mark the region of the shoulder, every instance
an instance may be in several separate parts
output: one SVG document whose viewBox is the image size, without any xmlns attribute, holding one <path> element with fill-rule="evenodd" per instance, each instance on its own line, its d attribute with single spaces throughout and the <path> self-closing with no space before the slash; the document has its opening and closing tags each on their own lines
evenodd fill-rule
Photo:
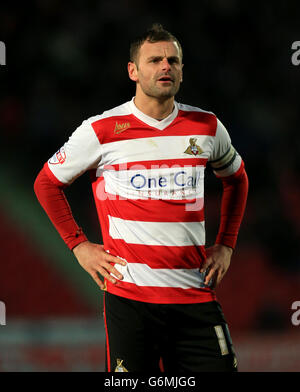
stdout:
<svg viewBox="0 0 300 392">
<path fill-rule="evenodd" d="M 177 103 L 178 107 L 179 115 L 182 119 L 190 125 L 194 123 L 194 126 L 199 127 L 200 126 L 203 132 L 208 132 L 209 135 L 214 136 L 216 132 L 218 125 L 218 120 L 216 116 L 212 111 L 204 110 L 198 107 L 181 103 Z"/>
<path fill-rule="evenodd" d="M 179 110 L 184 112 L 197 113 L 201 114 L 199 113 L 210 115 L 216 117 L 216 115 L 211 111 L 205 110 L 198 107 L 186 104 L 181 103 L 177 103 L 178 107 Z"/>
<path fill-rule="evenodd" d="M 177 102 L 179 113 L 179 114 L 187 118 L 200 121 L 210 122 L 216 126 L 217 124 L 217 118 L 215 114 L 212 111 L 204 110 L 198 107 L 186 104 L 178 103 Z"/>
<path fill-rule="evenodd" d="M 93 116 L 84 121 L 82 124 L 83 129 L 88 132 L 85 134 L 89 134 L 92 132 L 100 143 L 101 144 L 106 143 L 110 140 L 112 135 L 114 135 L 114 132 L 117 122 L 122 122 L 123 124 L 125 120 L 127 123 L 129 118 L 132 112 L 130 101 L 127 102 L 113 108 L 106 110 L 101 114 Z"/>
<path fill-rule="evenodd" d="M 129 101 L 118 106 L 107 110 L 100 114 L 92 116 L 86 120 L 85 121 L 87 125 L 91 125 L 93 126 L 97 123 L 103 121 L 101 120 L 109 119 L 115 117 L 130 115 L 131 113 L 131 109 L 129 103 L 131 102 Z"/>
</svg>

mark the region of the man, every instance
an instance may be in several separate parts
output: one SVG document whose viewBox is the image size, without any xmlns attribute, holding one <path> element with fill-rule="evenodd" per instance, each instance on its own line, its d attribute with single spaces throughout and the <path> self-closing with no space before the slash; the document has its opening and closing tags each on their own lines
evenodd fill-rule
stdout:
<svg viewBox="0 0 300 392">
<path fill-rule="evenodd" d="M 201 371 L 236 371 L 236 361 L 228 328 L 214 290 L 228 269 L 246 204 L 248 183 L 242 159 L 233 147 L 226 129 L 213 113 L 194 107 L 177 103 L 174 98 L 182 81 L 182 49 L 177 38 L 156 24 L 141 37 L 132 43 L 128 68 L 129 77 L 136 83 L 136 95 L 131 101 L 84 121 L 60 150 L 47 162 L 35 181 L 36 195 L 62 237 L 81 265 L 104 291 L 104 318 L 106 333 L 106 371 L 156 371 L 161 370 L 178 372 Z M 62 189 L 87 170 L 91 171 L 94 196 L 101 225 L 104 245 L 89 243 L 81 228 L 77 227 Z M 222 200 L 220 229 L 214 246 L 205 250 L 204 207 L 204 170 L 207 163 L 211 165 L 215 173 L 222 181 L 224 189 Z"/>
</svg>

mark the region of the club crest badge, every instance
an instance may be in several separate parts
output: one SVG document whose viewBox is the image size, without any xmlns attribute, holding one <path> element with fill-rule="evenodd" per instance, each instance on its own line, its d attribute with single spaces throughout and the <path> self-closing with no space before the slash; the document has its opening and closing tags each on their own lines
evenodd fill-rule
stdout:
<svg viewBox="0 0 300 392">
<path fill-rule="evenodd" d="M 203 151 L 200 147 L 200 146 L 196 144 L 197 139 L 195 138 L 190 138 L 189 141 L 190 144 L 189 147 L 183 152 L 187 154 L 197 156 L 195 155 L 199 155 L 204 152 Z"/>
<path fill-rule="evenodd" d="M 115 372 L 128 372 L 128 370 L 126 369 L 122 363 L 123 363 L 123 360 L 119 359 L 117 359 L 117 365 L 115 369 Z"/>
</svg>

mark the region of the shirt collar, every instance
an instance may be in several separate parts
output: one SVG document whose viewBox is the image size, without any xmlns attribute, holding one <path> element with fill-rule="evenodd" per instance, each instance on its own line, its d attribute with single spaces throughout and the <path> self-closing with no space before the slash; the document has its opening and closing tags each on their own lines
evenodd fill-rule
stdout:
<svg viewBox="0 0 300 392">
<path fill-rule="evenodd" d="M 177 117 L 178 113 L 178 105 L 176 101 L 174 101 L 174 108 L 172 112 L 165 118 L 161 120 L 158 120 L 147 115 L 141 111 L 137 108 L 134 102 L 134 96 L 130 102 L 130 106 L 133 114 L 140 120 L 150 126 L 158 129 L 161 130 L 165 129 L 167 126 L 171 124 L 173 120 Z"/>
</svg>

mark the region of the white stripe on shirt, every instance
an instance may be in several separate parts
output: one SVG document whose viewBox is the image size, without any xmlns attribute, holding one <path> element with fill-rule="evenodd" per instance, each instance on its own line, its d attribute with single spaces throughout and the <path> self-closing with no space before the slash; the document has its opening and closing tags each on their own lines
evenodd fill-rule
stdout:
<svg viewBox="0 0 300 392">
<path fill-rule="evenodd" d="M 185 289 L 193 288 L 206 287 L 204 284 L 204 279 L 207 272 L 200 273 L 199 268 L 189 269 L 151 269 L 147 264 L 133 263 L 127 263 L 125 267 L 119 264 L 115 264 L 115 267 L 123 276 L 122 282 L 132 283 L 138 286 L 159 287 L 173 287 Z"/>
<path fill-rule="evenodd" d="M 149 222 L 141 221 L 125 220 L 115 217 L 109 216 L 109 234 L 114 239 L 121 239 L 130 244 L 156 245 L 161 246 L 201 246 L 205 245 L 205 234 L 204 221 L 200 222 Z"/>
<path fill-rule="evenodd" d="M 194 156 L 184 153 L 190 144 L 189 140 L 192 138 L 196 139 L 196 144 L 205 152 L 194 157 L 208 159 L 209 157 L 209 152 L 214 139 L 214 136 L 204 135 L 181 135 L 179 136 L 157 136 L 116 141 L 102 144 L 103 160 L 108 164 L 121 164 L 129 162 L 137 162 L 150 160 L 171 159 L 189 159 Z"/>
</svg>

